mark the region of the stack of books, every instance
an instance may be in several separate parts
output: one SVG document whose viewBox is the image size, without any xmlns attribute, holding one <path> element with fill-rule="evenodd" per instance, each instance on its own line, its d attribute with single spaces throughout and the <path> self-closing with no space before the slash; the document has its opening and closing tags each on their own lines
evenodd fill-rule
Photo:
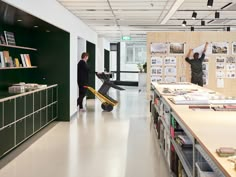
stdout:
<svg viewBox="0 0 236 177">
<path fill-rule="evenodd" d="M 236 155 L 236 150 L 234 148 L 230 147 L 221 147 L 218 149 L 216 149 L 216 153 L 221 157 L 227 157 Z"/>
</svg>

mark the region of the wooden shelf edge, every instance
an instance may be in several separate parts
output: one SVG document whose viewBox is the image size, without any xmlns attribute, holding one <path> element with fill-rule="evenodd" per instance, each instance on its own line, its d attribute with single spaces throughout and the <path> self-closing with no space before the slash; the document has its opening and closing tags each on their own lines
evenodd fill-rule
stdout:
<svg viewBox="0 0 236 177">
<path fill-rule="evenodd" d="M 32 66 L 30 67 L 6 67 L 0 68 L 0 70 L 4 70 L 17 69 L 26 69 L 37 68 L 37 66 Z"/>
<path fill-rule="evenodd" d="M 37 51 L 37 49 L 28 47 L 21 46 L 13 45 L 0 44 L 0 46 L 14 48 L 24 49 L 28 50 Z"/>
</svg>

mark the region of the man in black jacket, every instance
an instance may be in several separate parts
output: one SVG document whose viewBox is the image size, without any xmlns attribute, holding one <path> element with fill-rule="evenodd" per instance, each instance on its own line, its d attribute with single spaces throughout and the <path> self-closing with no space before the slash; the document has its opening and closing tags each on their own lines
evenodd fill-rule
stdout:
<svg viewBox="0 0 236 177">
<path fill-rule="evenodd" d="M 191 83 L 196 84 L 200 86 L 203 86 L 203 78 L 202 63 L 205 57 L 205 53 L 208 45 L 208 43 L 207 41 L 203 50 L 203 52 L 200 58 L 199 57 L 199 53 L 194 53 L 193 58 L 194 59 L 189 59 L 190 56 L 193 50 L 194 49 L 190 49 L 185 59 L 191 66 Z"/>
<path fill-rule="evenodd" d="M 87 90 L 88 89 L 83 87 L 86 86 L 88 86 L 89 74 L 89 68 L 87 62 L 87 61 L 89 57 L 88 53 L 83 52 L 81 56 L 81 60 L 78 62 L 77 67 L 77 80 L 79 88 L 79 98 L 77 100 L 77 106 L 79 105 L 80 110 L 83 110 L 83 98 L 85 97 Z"/>
</svg>

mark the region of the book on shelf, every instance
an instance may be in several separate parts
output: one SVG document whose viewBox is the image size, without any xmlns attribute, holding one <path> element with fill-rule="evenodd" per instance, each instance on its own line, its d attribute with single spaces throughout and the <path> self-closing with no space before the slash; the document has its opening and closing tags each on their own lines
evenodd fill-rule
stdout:
<svg viewBox="0 0 236 177">
<path fill-rule="evenodd" d="M 26 63 L 27 67 L 31 67 L 32 65 L 31 66 L 30 55 L 28 54 L 24 54 L 24 56 Z"/>
<path fill-rule="evenodd" d="M 4 52 L 0 51 L 0 60 L 2 69 L 4 66 L 5 68 L 5 62 L 4 58 L 3 53 Z"/>
<path fill-rule="evenodd" d="M 12 32 L 4 31 L 5 38 L 6 40 L 6 44 L 9 45 L 17 45 L 15 44 L 15 40 L 14 33 Z"/>
<path fill-rule="evenodd" d="M 23 67 L 27 67 L 24 56 L 24 54 L 20 54 L 21 58 L 22 65 Z"/>
<path fill-rule="evenodd" d="M 15 67 L 20 67 L 19 59 L 17 58 L 14 59 Z"/>
<path fill-rule="evenodd" d="M 1 33 L 0 38 L 1 44 L 6 44 L 6 42 L 4 37 Z"/>
</svg>

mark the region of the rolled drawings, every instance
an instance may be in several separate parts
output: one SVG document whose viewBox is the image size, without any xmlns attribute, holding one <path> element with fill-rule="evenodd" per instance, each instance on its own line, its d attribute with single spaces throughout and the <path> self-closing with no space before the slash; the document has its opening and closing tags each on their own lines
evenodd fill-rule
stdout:
<svg viewBox="0 0 236 177">
<path fill-rule="evenodd" d="M 168 50 L 168 44 L 166 43 L 151 43 L 151 53 L 153 53 L 166 54 Z"/>
<path fill-rule="evenodd" d="M 225 78 L 225 72 L 223 71 L 216 71 L 216 78 Z"/>
<path fill-rule="evenodd" d="M 222 63 L 216 63 L 216 70 L 224 70 L 225 69 L 225 65 Z"/>
<path fill-rule="evenodd" d="M 232 42 L 232 54 L 236 54 L 236 42 Z"/>
<path fill-rule="evenodd" d="M 228 54 L 229 50 L 229 44 L 226 42 L 213 42 L 212 45 L 212 54 Z"/>
<path fill-rule="evenodd" d="M 236 63 L 236 58 L 233 56 L 228 56 L 226 59 L 226 63 Z"/>
<path fill-rule="evenodd" d="M 185 44 L 183 43 L 170 43 L 169 48 L 170 46 L 169 53 L 172 54 L 180 54 L 180 55 L 185 53 Z"/>
<path fill-rule="evenodd" d="M 160 57 L 152 57 L 151 60 L 151 65 L 162 65 L 163 63 L 163 59 Z"/>
<path fill-rule="evenodd" d="M 205 46 L 205 44 L 203 44 L 193 49 L 193 55 L 195 53 L 199 53 L 199 56 L 201 56 L 204 50 Z M 212 53 L 211 48 L 212 47 L 209 43 L 207 49 L 205 53 L 207 55 Z"/>
<path fill-rule="evenodd" d="M 226 70 L 229 71 L 235 71 L 236 67 L 236 65 L 231 63 L 232 64 L 227 64 L 226 66 Z"/>
<path fill-rule="evenodd" d="M 235 71 L 228 71 L 226 75 L 227 78 L 235 78 Z"/>
<path fill-rule="evenodd" d="M 165 82 L 170 83 L 175 83 L 176 81 L 176 77 L 172 76 L 173 77 L 165 77 Z"/>
<path fill-rule="evenodd" d="M 176 57 L 165 57 L 164 60 L 164 64 L 167 65 L 176 65 Z"/>
<path fill-rule="evenodd" d="M 176 67 L 165 67 L 165 75 L 176 75 L 177 74 L 176 69 Z"/>
</svg>

